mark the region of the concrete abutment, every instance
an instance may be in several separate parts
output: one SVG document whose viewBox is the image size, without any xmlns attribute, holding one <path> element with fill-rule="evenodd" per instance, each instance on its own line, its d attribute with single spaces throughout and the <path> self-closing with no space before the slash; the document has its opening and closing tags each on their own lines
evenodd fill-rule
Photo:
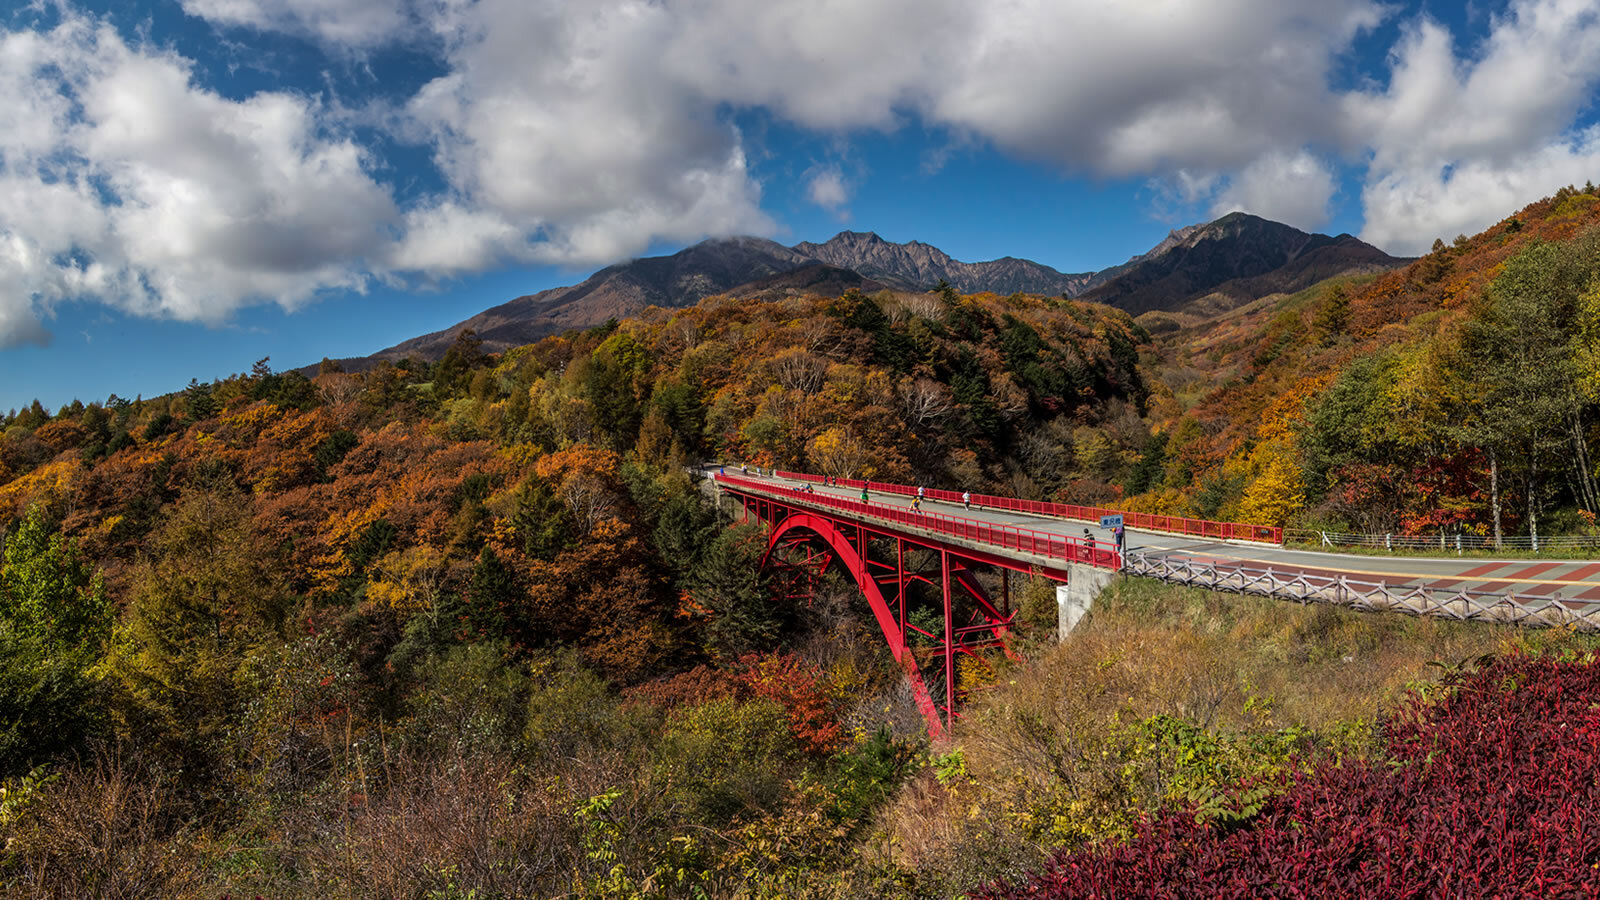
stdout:
<svg viewBox="0 0 1600 900">
<path fill-rule="evenodd" d="M 1113 570 L 1078 564 L 1068 564 L 1068 582 L 1055 587 L 1058 606 L 1058 640 L 1064 641 L 1091 607 L 1095 599 L 1110 583 L 1117 573 Z"/>
</svg>

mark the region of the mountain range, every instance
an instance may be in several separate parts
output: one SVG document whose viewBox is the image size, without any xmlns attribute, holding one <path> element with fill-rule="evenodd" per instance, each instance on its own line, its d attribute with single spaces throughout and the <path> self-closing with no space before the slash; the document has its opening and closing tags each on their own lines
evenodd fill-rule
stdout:
<svg viewBox="0 0 1600 900">
<path fill-rule="evenodd" d="M 870 232 L 843 231 L 824 243 L 803 242 L 790 247 L 757 237 L 712 238 L 668 256 L 642 258 L 604 268 L 580 283 L 515 298 L 445 329 L 405 341 L 362 360 L 344 361 L 359 368 L 382 359 L 439 358 L 463 329 L 472 329 L 489 352 L 529 343 L 546 336 L 636 314 L 649 306 L 683 307 L 715 294 L 764 299 L 799 294 L 835 295 L 846 290 L 920 292 L 945 282 L 961 293 L 1026 293 L 1079 298 L 1120 307 L 1136 315 L 1151 310 L 1175 310 L 1205 298 L 1209 310 L 1232 308 L 1267 294 L 1300 290 L 1333 275 L 1381 271 L 1406 263 L 1349 235 L 1313 234 L 1245 213 L 1233 213 L 1214 221 L 1175 230 L 1150 250 L 1119 265 L 1090 273 L 1063 273 L 1045 264 L 1013 257 L 969 264 L 919 240 L 896 244 Z"/>
</svg>

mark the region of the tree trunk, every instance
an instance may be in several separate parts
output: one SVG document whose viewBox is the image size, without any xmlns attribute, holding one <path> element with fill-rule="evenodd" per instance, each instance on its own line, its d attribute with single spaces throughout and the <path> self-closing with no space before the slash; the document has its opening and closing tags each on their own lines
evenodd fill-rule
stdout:
<svg viewBox="0 0 1600 900">
<path fill-rule="evenodd" d="M 1497 455 L 1494 450 L 1490 448 L 1489 455 L 1491 467 L 1490 471 L 1491 479 L 1491 499 L 1492 509 L 1494 546 L 1498 550 L 1502 545 L 1501 507 L 1498 480 L 1498 470 Z"/>
<path fill-rule="evenodd" d="M 1533 547 L 1537 550 L 1538 540 L 1537 524 L 1538 512 L 1535 483 L 1531 477 L 1527 483 L 1527 497 L 1529 520 L 1530 535 Z"/>
<path fill-rule="evenodd" d="M 1570 426 L 1574 449 L 1574 464 L 1578 471 L 1578 483 L 1581 491 L 1580 500 L 1585 509 L 1595 513 L 1600 505 L 1600 491 L 1597 491 L 1587 447 L 1587 442 L 1583 434 L 1581 416 L 1575 411 L 1570 417 Z"/>
<path fill-rule="evenodd" d="M 1528 446 L 1527 455 L 1526 495 L 1529 523 L 1529 532 L 1533 546 L 1537 549 L 1538 541 L 1537 523 L 1539 510 L 1538 485 L 1540 440 L 1537 433 Z"/>
</svg>

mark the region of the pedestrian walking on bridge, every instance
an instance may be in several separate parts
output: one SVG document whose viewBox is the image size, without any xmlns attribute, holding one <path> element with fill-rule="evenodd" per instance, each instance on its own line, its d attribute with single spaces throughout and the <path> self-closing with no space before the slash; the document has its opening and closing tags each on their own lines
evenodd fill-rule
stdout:
<svg viewBox="0 0 1600 900">
<path fill-rule="evenodd" d="M 867 487 L 864 484 L 860 496 L 860 501 L 864 504 L 869 503 L 869 495 Z"/>
<path fill-rule="evenodd" d="M 970 511 L 971 507 L 971 495 L 970 491 L 964 491 L 962 495 L 962 499 L 965 510 Z"/>
</svg>

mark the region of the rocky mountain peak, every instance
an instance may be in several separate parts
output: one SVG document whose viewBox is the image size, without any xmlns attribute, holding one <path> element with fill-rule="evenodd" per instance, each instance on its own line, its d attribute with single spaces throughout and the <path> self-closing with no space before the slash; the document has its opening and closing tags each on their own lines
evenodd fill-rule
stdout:
<svg viewBox="0 0 1600 900">
<path fill-rule="evenodd" d="M 1356 239 L 1308 233 L 1288 225 L 1242 212 L 1232 212 L 1215 220 L 1171 231 L 1167 238 L 1146 253 L 1111 271 L 1113 277 L 1086 293 L 1084 298 L 1117 306 L 1137 314 L 1150 310 L 1172 310 L 1204 297 L 1222 297 L 1214 306 L 1226 308 L 1269 293 L 1294 291 L 1336 274 L 1371 272 L 1391 268 L 1404 262 Z"/>
<path fill-rule="evenodd" d="M 843 231 L 823 243 L 802 242 L 793 246 L 794 250 L 830 265 L 855 271 L 875 280 L 907 290 L 926 290 L 944 281 L 964 292 L 990 291 L 1009 293 L 1019 291 L 1050 294 L 1075 293 L 1082 289 L 1082 276 L 1066 275 L 1050 267 L 1027 260 L 1007 259 L 987 262 L 967 263 L 956 260 L 935 246 L 917 240 L 901 243 L 889 241 L 872 232 Z"/>
</svg>

